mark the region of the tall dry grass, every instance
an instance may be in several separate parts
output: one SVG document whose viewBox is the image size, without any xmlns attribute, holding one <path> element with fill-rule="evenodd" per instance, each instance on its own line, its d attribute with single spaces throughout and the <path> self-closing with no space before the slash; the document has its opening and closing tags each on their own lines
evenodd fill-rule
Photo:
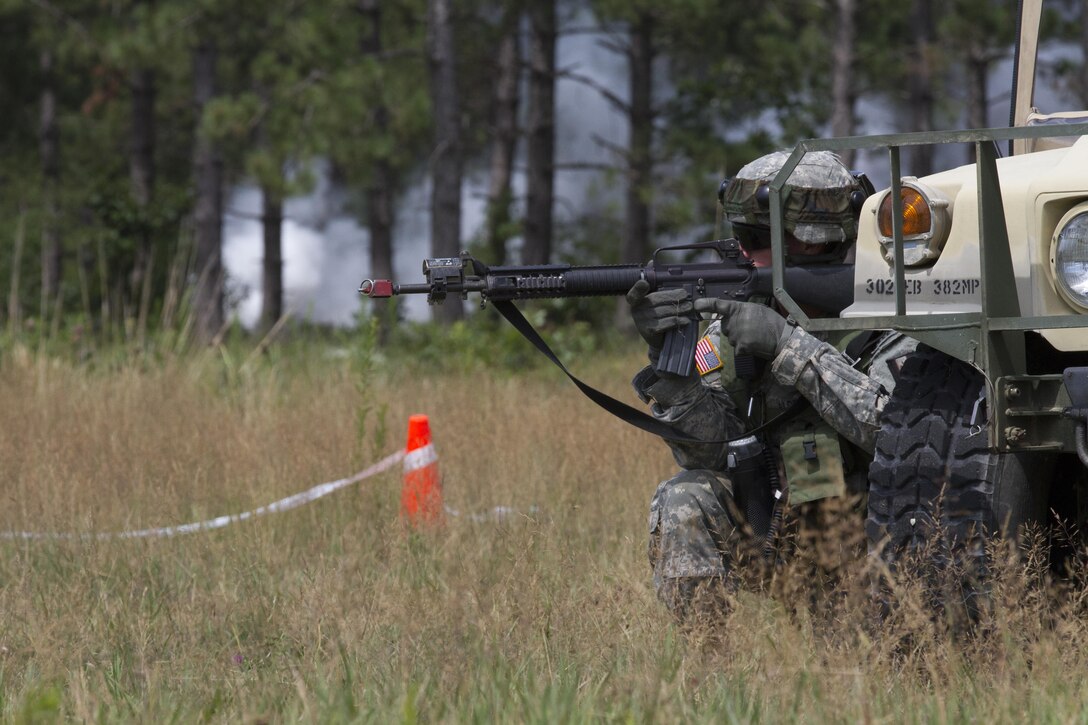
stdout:
<svg viewBox="0 0 1088 725">
<path fill-rule="evenodd" d="M 133 362 L 94 372 L 15 350 L 0 357 L 0 529 L 89 532 L 173 524 L 244 510 L 355 471 L 401 445 L 408 414 L 430 414 L 448 504 L 468 513 L 503 505 L 534 512 L 493 523 L 451 518 L 441 531 L 407 533 L 397 522 L 399 475 L 392 471 L 302 508 L 215 531 L 162 540 L 69 540 L 0 542 L 0 696 L 5 720 L 189 721 L 599 721 L 1077 721 L 1088 717 L 1082 685 L 1087 631 L 1076 591 L 1062 598 L 1044 595 L 1036 570 L 1016 565 L 997 577 L 984 635 L 952 640 L 904 579 L 901 606 L 881 625 L 874 624 L 865 558 L 853 556 L 859 529 L 851 511 L 833 518 L 822 544 L 803 543 L 793 563 L 734 598 L 732 615 L 682 631 L 654 599 L 645 557 L 646 507 L 655 484 L 674 469 L 664 445 L 601 412 L 550 369 L 511 374 L 430 374 L 393 364 L 369 365 L 363 381 L 349 359 L 313 349 L 304 363 L 240 363 L 217 353 L 149 365 Z M 628 401 L 627 380 L 640 362 L 632 353 L 590 363 L 585 376 Z"/>
</svg>

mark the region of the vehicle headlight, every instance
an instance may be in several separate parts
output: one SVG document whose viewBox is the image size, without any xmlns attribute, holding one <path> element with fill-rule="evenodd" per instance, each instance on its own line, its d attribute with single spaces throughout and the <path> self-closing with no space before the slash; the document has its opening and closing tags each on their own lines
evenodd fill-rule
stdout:
<svg viewBox="0 0 1088 725">
<path fill-rule="evenodd" d="M 1084 311 L 1088 311 L 1088 203 L 1081 203 L 1066 213 L 1057 226 L 1051 245 L 1051 265 L 1059 293 L 1069 302 Z"/>
<path fill-rule="evenodd" d="M 923 266 L 933 263 L 939 256 L 950 230 L 951 215 L 949 209 L 949 200 L 941 193 L 926 186 L 913 177 L 904 177 L 901 186 L 902 214 L 904 247 L 904 265 L 910 267 Z M 882 199 L 875 209 L 878 234 L 882 245 L 884 258 L 890 264 L 894 264 L 893 218 L 891 190 L 885 190 Z"/>
</svg>

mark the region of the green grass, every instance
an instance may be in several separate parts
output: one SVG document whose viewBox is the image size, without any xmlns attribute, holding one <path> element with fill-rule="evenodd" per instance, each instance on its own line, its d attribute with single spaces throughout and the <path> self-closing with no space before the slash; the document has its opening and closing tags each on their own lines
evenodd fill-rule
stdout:
<svg viewBox="0 0 1088 725">
<path fill-rule="evenodd" d="M 479 363 L 419 366 L 322 341 L 250 359 L 243 348 L 157 359 L 119 355 L 110 365 L 68 362 L 10 346 L 0 352 L 0 528 L 87 532 L 176 524 L 248 509 L 352 472 L 401 446 L 408 414 L 430 414 L 448 504 L 467 512 L 505 505 L 538 512 L 489 524 L 451 518 L 437 531 L 409 531 L 398 521 L 399 471 L 383 474 L 302 508 L 210 532 L 166 540 L 0 542 L 0 711 L 8 722 L 178 722 L 1074 722 L 1088 720 L 1082 675 L 1088 668 L 1088 629 L 1079 590 L 1057 601 L 1011 570 L 995 590 L 995 611 L 987 637 L 953 643 L 924 612 L 905 608 L 881 630 L 873 627 L 864 560 L 846 566 L 833 596 L 814 597 L 803 565 L 782 570 L 760 593 L 743 593 L 729 618 L 705 628 L 682 632 L 654 598 L 645 556 L 646 508 L 654 487 L 674 469 L 665 445 L 599 411 L 554 370 L 533 365 L 492 375 Z M 640 363 L 637 350 L 578 358 L 575 372 L 631 403 L 628 380 Z"/>
</svg>

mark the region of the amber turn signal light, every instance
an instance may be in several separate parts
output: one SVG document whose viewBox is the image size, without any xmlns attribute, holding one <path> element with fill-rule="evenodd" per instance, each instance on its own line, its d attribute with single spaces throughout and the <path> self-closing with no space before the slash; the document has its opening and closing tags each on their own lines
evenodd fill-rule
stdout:
<svg viewBox="0 0 1088 725">
<path fill-rule="evenodd" d="M 930 206 L 925 197 L 916 189 L 904 185 L 901 189 L 903 224 L 903 236 L 907 237 L 929 233 L 932 226 L 932 214 Z M 891 194 L 887 194 L 881 203 L 877 216 L 878 228 L 881 236 L 889 238 L 893 236 L 892 205 L 892 199 Z"/>
</svg>

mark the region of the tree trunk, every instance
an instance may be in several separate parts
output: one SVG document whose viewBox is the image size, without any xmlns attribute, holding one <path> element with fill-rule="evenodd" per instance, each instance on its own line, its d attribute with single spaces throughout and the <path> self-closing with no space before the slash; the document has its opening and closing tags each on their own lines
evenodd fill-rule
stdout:
<svg viewBox="0 0 1088 725">
<path fill-rule="evenodd" d="M 155 144 L 155 106 L 156 88 L 154 71 L 149 69 L 136 69 L 130 77 L 132 100 L 129 163 L 131 194 L 137 214 L 137 248 L 130 280 L 130 287 L 133 298 L 140 299 L 141 330 L 147 314 L 145 298 L 150 289 L 147 285 L 152 256 L 152 233 L 149 209 L 154 190 L 155 176 L 154 154 Z"/>
<path fill-rule="evenodd" d="M 984 49 L 973 48 L 969 52 L 966 60 L 967 86 L 967 122 L 968 128 L 979 129 L 988 127 L 988 94 L 987 81 L 990 68 L 990 62 Z M 968 163 L 973 163 L 975 159 L 975 144 L 967 144 L 966 155 Z"/>
<path fill-rule="evenodd" d="M 395 198 L 399 180 L 391 162 L 387 157 L 383 156 L 375 160 L 371 172 L 371 178 L 366 190 L 367 221 L 370 240 L 370 267 L 376 279 L 393 279 L 393 240 L 392 235 L 395 216 Z M 382 23 L 380 0 L 360 0 L 358 8 L 368 23 L 360 41 L 360 49 L 363 55 L 380 58 L 382 51 L 381 27 Z M 394 297 L 385 300 L 374 300 L 380 307 L 378 337 L 379 342 L 385 342 L 397 314 L 398 299 Z M 373 105 L 374 133 L 381 138 L 390 134 L 390 112 L 383 99 L 376 97 Z"/>
<path fill-rule="evenodd" d="M 509 9 L 503 21 L 503 34 L 498 47 L 496 63 L 498 67 L 494 93 L 494 115 L 489 174 L 486 241 L 489 252 L 489 264 L 502 265 L 506 260 L 506 247 L 511 219 L 510 206 L 512 199 L 511 183 L 514 157 L 518 135 L 517 118 L 519 96 L 520 60 L 518 27 L 521 13 Z"/>
<path fill-rule="evenodd" d="M 552 250 L 554 190 L 555 138 L 555 54 L 557 27 L 555 3 L 544 0 L 535 0 L 530 9 L 528 114 L 527 125 L 527 201 L 522 262 L 526 264 L 549 264 Z"/>
<path fill-rule="evenodd" d="M 628 108 L 629 136 L 624 235 L 621 252 L 621 263 L 639 263 L 647 261 L 651 248 L 651 227 L 653 180 L 653 109 L 652 105 L 654 48 L 653 43 L 654 17 L 644 12 L 631 26 L 628 53 L 630 102 Z M 629 330 L 633 327 L 628 304 L 622 298 L 617 301 L 615 324 L 618 329 Z"/>
<path fill-rule="evenodd" d="M 26 211 L 20 200 L 19 207 L 19 213 L 15 228 L 14 246 L 11 261 L 11 270 L 8 301 L 8 324 L 9 334 L 13 335 L 19 331 L 22 325 L 21 280 L 22 253 L 25 242 L 26 218 Z"/>
<path fill-rule="evenodd" d="M 1088 2 L 1081 2 L 1081 18 L 1080 47 L 1082 55 L 1082 59 L 1079 76 L 1080 82 L 1080 95 L 1082 108 L 1088 108 Z"/>
<path fill-rule="evenodd" d="M 216 145 L 198 128 L 194 152 L 195 198 L 194 219 L 194 233 L 196 286 L 193 291 L 191 312 L 194 316 L 194 330 L 197 340 L 205 344 L 214 341 L 224 324 L 223 296 L 223 272 L 221 256 L 222 206 L 222 158 Z M 206 106 L 216 95 L 217 50 L 212 41 L 202 40 L 194 52 L 194 95 L 198 127 Z"/>
<path fill-rule="evenodd" d="M 60 229 L 59 187 L 60 175 L 59 152 L 59 128 L 57 123 L 54 60 L 51 50 L 44 50 L 40 56 L 43 84 L 40 100 L 40 149 L 42 169 L 42 207 L 41 290 L 41 321 L 45 324 L 52 304 L 57 298 L 60 291 L 63 251 Z"/>
<path fill-rule="evenodd" d="M 91 245 L 85 238 L 79 242 L 77 253 L 77 269 L 82 309 L 85 318 L 82 326 L 86 335 L 91 335 L 92 331 L 97 331 L 100 326 L 100 320 L 96 319 L 94 310 L 92 306 L 92 293 L 91 289 L 95 271 L 95 255 Z M 94 214 L 90 207 L 84 206 L 79 211 L 79 222 L 89 227 L 93 224 Z"/>
<path fill-rule="evenodd" d="M 368 228 L 370 240 L 370 260 L 374 278 L 393 279 L 393 234 L 396 175 L 390 163 L 384 159 L 376 162 L 372 170 L 372 179 L 366 190 Z M 384 300 L 374 300 L 379 319 L 378 342 L 384 344 L 397 318 L 400 301 L 395 297 Z M 457 299 L 442 304 L 460 311 L 461 307 Z M 448 313 L 452 318 L 454 313 Z"/>
<path fill-rule="evenodd" d="M 934 103 L 932 55 L 933 41 L 933 23 L 932 0 L 915 0 L 913 8 L 913 22 L 915 50 L 913 55 L 914 69 L 908 76 L 908 102 L 910 107 L 911 131 L 918 132 L 930 131 L 933 127 Z M 924 176 L 933 173 L 933 147 L 929 145 L 912 146 L 910 157 L 910 169 L 905 172 L 917 176 Z"/>
<path fill-rule="evenodd" d="M 262 335 L 267 335 L 284 315 L 284 299 L 282 243 L 284 212 L 284 191 L 285 187 L 283 165 L 278 163 L 275 167 L 275 176 L 261 179 L 260 186 L 262 201 L 261 215 L 263 243 L 262 266 L 262 290 L 261 309 L 258 330 Z M 271 158 L 276 158 L 277 154 L 270 141 L 267 123 L 262 121 L 257 127 L 256 140 L 258 147 Z M 254 91 L 269 106 L 273 103 L 269 90 L 261 84 L 257 84 Z"/>
<path fill-rule="evenodd" d="M 439 257 L 452 257 L 460 254 L 461 196 L 463 169 L 460 135 L 460 102 L 456 81 L 456 60 L 452 16 L 452 0 L 428 0 L 428 58 L 435 131 L 435 147 L 432 158 L 431 239 L 433 256 Z M 451 322 L 464 318 L 463 307 L 457 297 L 451 297 L 444 304 L 431 307 L 435 321 Z"/>
<path fill-rule="evenodd" d="M 284 307 L 282 236 L 284 203 L 281 192 L 271 185 L 262 185 L 262 200 L 263 259 L 262 266 L 262 304 L 259 330 L 263 333 L 267 334 L 283 315 Z"/>
<path fill-rule="evenodd" d="M 835 0 L 836 31 L 834 44 L 832 48 L 832 99 L 831 132 L 834 137 L 854 136 L 856 132 L 854 112 L 855 99 L 853 71 L 856 39 L 855 26 L 855 18 L 856 4 L 855 0 Z M 852 167 L 856 159 L 856 150 L 849 149 L 839 152 L 846 167 Z"/>
<path fill-rule="evenodd" d="M 645 262 L 650 250 L 650 228 L 652 185 L 652 149 L 653 135 L 652 74 L 654 54 L 652 35 L 654 20 L 652 16 L 643 13 L 632 27 L 629 52 L 630 84 L 628 171 L 628 181 L 626 195 L 626 218 L 622 262 L 636 263 Z"/>
</svg>

